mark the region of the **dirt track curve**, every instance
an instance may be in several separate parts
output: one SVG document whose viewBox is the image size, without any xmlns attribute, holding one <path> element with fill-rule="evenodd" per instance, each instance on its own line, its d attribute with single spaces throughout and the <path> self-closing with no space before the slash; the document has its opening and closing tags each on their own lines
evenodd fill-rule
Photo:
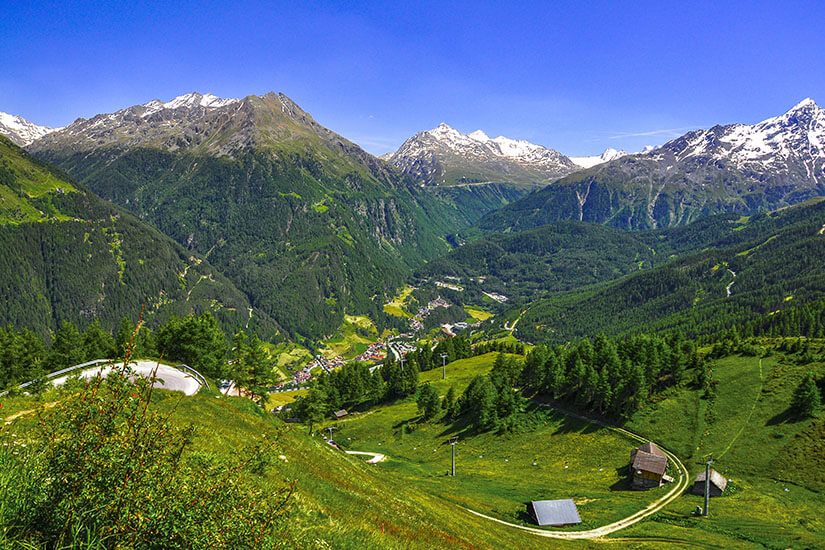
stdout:
<svg viewBox="0 0 825 550">
<path fill-rule="evenodd" d="M 662 450 L 679 470 L 679 477 L 670 491 L 643 509 L 619 521 L 600 527 L 584 531 L 552 531 L 528 527 L 504 521 L 467 508 L 463 508 L 473 514 L 495 522 L 528 532 L 538 536 L 560 539 L 596 539 L 633 525 L 659 511 L 681 495 L 686 489 L 689 483 L 688 471 L 679 458 L 671 452 L 659 446 Z M 630 438 L 645 444 L 648 440 L 632 432 L 583 417 L 569 413 L 565 413 L 596 423 L 618 432 Z"/>
</svg>

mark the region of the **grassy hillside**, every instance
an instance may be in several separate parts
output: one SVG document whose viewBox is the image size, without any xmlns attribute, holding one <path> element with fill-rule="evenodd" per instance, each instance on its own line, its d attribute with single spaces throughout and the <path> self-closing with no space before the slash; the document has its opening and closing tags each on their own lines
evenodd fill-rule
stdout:
<svg viewBox="0 0 825 550">
<path fill-rule="evenodd" d="M 799 364 L 800 356 L 773 351 L 780 341 L 768 341 L 765 351 L 771 355 L 763 358 L 733 356 L 718 360 L 714 367 L 714 377 L 717 381 L 716 398 L 704 399 L 701 391 L 688 389 L 673 390 L 661 401 L 640 412 L 627 424 L 628 428 L 656 439 L 692 464 L 691 469 L 694 474 L 703 468 L 697 463 L 708 457 L 715 458 L 714 468 L 732 480 L 730 495 L 711 500 L 711 521 L 687 517 L 691 510 L 702 503 L 701 496 L 685 496 L 657 516 L 651 525 L 631 529 L 627 534 L 704 530 L 772 548 L 799 547 L 816 547 L 825 535 L 821 511 L 825 505 L 825 481 L 821 475 L 823 459 L 818 436 L 825 424 L 824 418 L 800 419 L 789 412 L 789 404 L 794 390 L 806 372 L 811 370 L 823 377 L 825 366 L 822 362 Z M 821 352 L 821 343 L 813 346 Z"/>
<path fill-rule="evenodd" d="M 708 399 L 690 384 L 670 389 L 631 418 L 623 427 L 662 444 L 682 459 L 693 477 L 704 468 L 699 462 L 712 455 L 717 461 L 713 467 L 732 480 L 725 496 L 711 500 L 711 518 L 693 517 L 693 510 L 704 503 L 701 497 L 686 493 L 648 520 L 610 536 L 625 545 L 639 543 L 661 548 L 669 543 L 700 548 L 816 547 L 825 530 L 820 512 L 825 505 L 820 434 L 825 430 L 824 418 L 801 419 L 788 412 L 792 394 L 805 372 L 812 370 L 822 379 L 825 369 L 823 362 L 800 364 L 801 355 L 776 351 L 782 341 L 773 340 L 756 347 L 768 357 L 729 356 L 714 363 L 715 397 Z M 387 453 L 387 461 L 378 465 L 414 486 L 463 506 L 516 523 L 524 523 L 523 502 L 536 498 L 575 498 L 585 527 L 601 525 L 636 512 L 657 496 L 656 492 L 640 493 L 625 490 L 627 454 L 634 443 L 611 430 L 533 405 L 530 413 L 535 422 L 524 431 L 506 435 L 462 433 L 438 423 L 421 423 L 413 401 L 397 403 L 338 423 L 334 438 L 346 448 Z M 448 381 L 442 381 L 440 369 L 422 373 L 422 383 L 432 383 L 443 396 L 450 384 L 461 390 L 473 375 L 488 371 L 493 360 L 488 355 L 448 364 Z M 461 434 L 457 450 L 457 478 L 446 476 L 450 463 L 448 437 Z M 825 349 L 819 342 L 810 347 L 815 355 Z"/>
<path fill-rule="evenodd" d="M 268 483 L 295 483 L 296 492 L 292 499 L 283 540 L 283 548 L 326 548 L 359 549 L 458 547 L 491 549 L 505 547 L 546 548 L 545 540 L 501 527 L 496 524 L 465 512 L 448 501 L 411 486 L 403 479 L 390 475 L 379 465 L 368 465 L 358 458 L 349 456 L 327 445 L 318 437 L 309 437 L 301 426 L 290 427 L 261 412 L 248 401 L 240 398 L 216 399 L 214 395 L 201 395 L 178 402 L 178 396 L 165 392 L 155 392 L 152 408 L 164 414 L 173 411 L 171 421 L 177 425 L 193 425 L 195 429 L 192 452 L 215 459 L 233 455 L 264 437 L 278 440 L 278 455 L 270 457 L 274 463 L 275 473 Z M 5 418 L 11 423 L 2 427 L 0 439 L 26 442 L 29 447 L 37 446 L 32 437 L 36 420 L 33 411 L 39 404 L 27 398 L 3 400 Z M 45 396 L 51 411 L 58 410 L 65 395 L 53 394 Z M 574 543 L 573 547 L 589 547 L 591 545 Z M 3 446 L 0 455 L 10 452 Z"/>
<path fill-rule="evenodd" d="M 552 541 L 467 513 L 464 506 L 518 524 L 528 522 L 521 512 L 527 499 L 574 497 L 587 528 L 633 514 L 666 489 L 643 492 L 626 491 L 625 465 L 634 442 L 610 430 L 536 406 L 528 415 L 535 421 L 522 431 L 507 435 L 462 433 L 457 448 L 457 477 L 446 476 L 450 461 L 448 438 L 456 433 L 437 423 L 418 423 L 414 403 L 404 400 L 337 423 L 336 439 L 346 448 L 386 453 L 389 459 L 373 466 L 334 449 L 299 425 L 286 425 L 242 398 L 219 398 L 208 392 L 179 401 L 177 395 L 157 390 L 152 399 L 152 410 L 170 414 L 173 425 L 194 425 L 193 453 L 218 458 L 234 455 L 263 436 L 277 440 L 277 455 L 267 484 L 296 483 L 283 535 L 283 547 L 322 548 L 502 548 L 591 547 L 604 542 Z M 821 513 L 824 505 L 819 446 L 825 418 L 801 420 L 787 414 L 789 396 L 807 369 L 825 376 L 823 362 L 800 364 L 802 355 L 777 351 L 782 341 L 754 342 L 768 357 L 730 356 L 717 361 L 714 368 L 717 392 L 711 400 L 689 385 L 673 388 L 633 417 L 625 427 L 657 441 L 680 456 L 694 476 L 699 470 L 698 460 L 712 452 L 717 461 L 714 467 L 732 480 L 724 497 L 712 499 L 710 519 L 691 516 L 702 498 L 685 494 L 650 519 L 610 535 L 609 540 L 628 548 L 759 548 L 816 547 L 825 534 Z M 35 409 L 41 406 L 57 412 L 72 395 L 55 391 L 44 395 L 39 403 L 28 397 L 3 398 L 1 440 L 37 450 Z M 451 385 L 461 390 L 473 376 L 490 370 L 492 354 L 450 363 L 446 382 L 438 369 L 422 373 L 422 382 L 433 384 L 441 394 Z M 819 340 L 808 348 L 816 355 L 825 351 Z M 0 468 L 5 464 L 9 446 L 0 447 Z"/>
<path fill-rule="evenodd" d="M 667 488 L 644 493 L 630 490 L 625 473 L 629 452 L 636 444 L 612 431 L 535 406 L 529 409 L 529 429 L 506 435 L 492 433 L 474 434 L 461 425 L 451 427 L 438 422 L 420 422 L 415 402 L 410 400 L 379 408 L 366 414 L 336 423 L 335 440 L 348 449 L 376 451 L 387 454 L 389 460 L 379 465 L 398 477 L 459 505 L 512 522 L 532 525 L 525 513 L 525 501 L 574 497 L 583 521 L 580 529 L 593 528 L 626 517 L 664 494 Z M 421 373 L 421 383 L 431 383 L 443 397 L 452 385 L 460 395 L 474 375 L 488 373 L 497 354 L 491 353 L 449 363 L 447 380 L 441 380 L 441 368 Z M 447 476 L 451 466 L 449 438 L 456 435 L 461 437 L 456 447 L 457 477 Z"/>
<path fill-rule="evenodd" d="M 5 305 L 0 314 L 0 324 L 31 328 L 42 336 L 57 328 L 64 319 L 83 327 L 98 318 L 106 329 L 114 329 L 123 316 L 137 317 L 144 305 L 146 320 L 153 325 L 164 321 L 172 313 L 180 315 L 211 310 L 228 330 L 248 324 L 270 335 L 277 325 L 264 313 L 250 313 L 249 300 L 207 262 L 191 254 L 156 230 L 67 180 L 65 175 L 33 158 L 5 138 L 0 137 L 0 191 L 13 199 L 0 201 L 0 295 Z"/>
</svg>

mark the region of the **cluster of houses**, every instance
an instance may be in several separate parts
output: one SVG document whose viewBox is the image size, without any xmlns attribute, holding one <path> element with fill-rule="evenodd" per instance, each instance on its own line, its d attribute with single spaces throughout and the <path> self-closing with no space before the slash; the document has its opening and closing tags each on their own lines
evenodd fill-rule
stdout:
<svg viewBox="0 0 825 550">
<path fill-rule="evenodd" d="M 413 332 L 419 332 L 423 330 L 423 320 L 434 310 L 439 307 L 447 308 L 451 306 L 449 303 L 440 297 L 439 297 L 429 302 L 426 306 L 420 308 L 410 321 L 410 327 Z"/>
<path fill-rule="evenodd" d="M 386 358 L 386 350 L 387 348 L 385 343 L 379 340 L 380 341 L 370 344 L 365 352 L 357 356 L 354 360 L 359 362 L 378 361 L 382 360 Z"/>
<path fill-rule="evenodd" d="M 405 356 L 407 353 L 418 350 L 416 346 L 412 344 L 404 342 L 399 342 L 394 345 L 396 349 L 401 356 Z"/>
</svg>

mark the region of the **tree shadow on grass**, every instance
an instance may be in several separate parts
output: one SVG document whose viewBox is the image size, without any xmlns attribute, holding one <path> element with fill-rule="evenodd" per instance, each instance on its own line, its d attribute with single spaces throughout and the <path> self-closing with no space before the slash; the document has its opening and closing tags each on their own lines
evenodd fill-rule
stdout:
<svg viewBox="0 0 825 550">
<path fill-rule="evenodd" d="M 588 434 L 593 433 L 603 428 L 602 427 L 594 423 L 575 417 L 567 415 L 563 415 L 560 424 L 554 432 L 554 435 L 574 433 Z"/>
<path fill-rule="evenodd" d="M 439 433 L 439 437 L 453 436 L 461 434 L 465 434 L 470 435 L 470 422 L 468 418 L 464 417 L 459 417 L 457 420 L 446 426 L 444 430 Z"/>
<path fill-rule="evenodd" d="M 789 408 L 784 411 L 776 415 L 769 419 L 766 423 L 767 426 L 772 426 L 790 423 L 795 423 L 804 420 L 790 408 Z"/>
</svg>

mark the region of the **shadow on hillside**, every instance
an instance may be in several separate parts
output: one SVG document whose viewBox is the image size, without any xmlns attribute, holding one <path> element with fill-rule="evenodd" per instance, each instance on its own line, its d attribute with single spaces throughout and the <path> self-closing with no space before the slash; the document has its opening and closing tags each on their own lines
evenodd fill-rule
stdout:
<svg viewBox="0 0 825 550">
<path fill-rule="evenodd" d="M 577 433 L 586 434 L 593 433 L 603 428 L 602 427 L 594 423 L 586 421 L 582 419 L 568 415 L 564 415 L 558 428 L 555 430 L 554 435 L 562 434 Z"/>
<path fill-rule="evenodd" d="M 468 432 L 469 426 L 469 419 L 463 417 L 458 419 L 449 425 L 445 427 L 443 431 L 439 433 L 439 437 L 455 436 L 463 433 Z"/>
<path fill-rule="evenodd" d="M 767 426 L 774 426 L 789 423 L 794 423 L 798 422 L 802 420 L 790 407 L 784 411 L 776 415 L 769 419 L 766 423 Z"/>
<path fill-rule="evenodd" d="M 619 478 L 616 482 L 609 487 L 610 492 L 627 491 L 632 491 L 631 483 L 632 481 L 627 466 L 622 466 L 615 469 L 616 473 Z"/>
</svg>

